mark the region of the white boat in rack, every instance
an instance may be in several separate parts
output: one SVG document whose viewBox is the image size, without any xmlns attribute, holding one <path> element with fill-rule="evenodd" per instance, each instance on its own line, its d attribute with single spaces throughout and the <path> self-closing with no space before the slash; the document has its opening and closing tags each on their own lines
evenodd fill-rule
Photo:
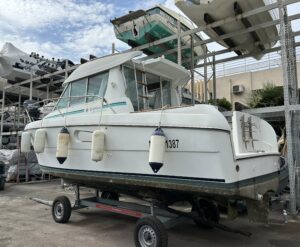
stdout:
<svg viewBox="0 0 300 247">
<path fill-rule="evenodd" d="M 158 5 L 154 7 L 146 10 L 131 11 L 130 13 L 115 19 L 110 22 L 114 25 L 114 31 L 117 38 L 122 41 L 133 47 L 140 46 L 176 34 L 178 30 L 178 21 L 180 24 L 180 32 L 192 30 L 195 26 L 192 22 L 177 13 L 176 12 L 161 5 Z M 176 39 L 174 39 L 159 45 L 155 45 L 146 49 L 141 50 L 146 54 L 149 55 L 159 54 L 176 48 L 178 43 Z M 190 68 L 191 53 L 191 40 L 190 36 L 181 37 L 181 42 L 182 46 L 187 45 L 189 48 L 182 50 L 181 56 L 183 61 L 185 60 L 182 65 L 186 68 Z M 171 54 L 166 54 L 165 58 L 173 62 L 177 63 L 178 56 L 176 51 Z M 203 46 L 196 46 L 193 51 L 195 56 L 203 55 Z M 193 41 L 194 43 L 202 41 L 202 37 L 198 34 L 195 34 Z"/>
<path fill-rule="evenodd" d="M 54 58 L 51 60 L 45 58 L 36 53 L 27 54 L 14 46 L 13 44 L 9 43 L 5 43 L 0 53 L 0 77 L 4 78 L 12 82 L 18 82 L 23 81 L 28 79 L 32 76 L 38 76 L 43 75 L 54 72 L 61 69 L 65 68 L 66 60 L 54 60 Z M 72 61 L 67 60 L 69 65 L 74 65 Z M 50 82 L 45 79 L 44 78 L 45 82 Z"/>
<path fill-rule="evenodd" d="M 279 156 L 275 132 L 271 126 L 262 119 L 239 112 L 234 112 L 231 126 L 215 106 L 208 105 L 182 106 L 178 88 L 186 84 L 190 77 L 189 71 L 165 58 L 160 58 L 141 61 L 133 59 L 143 53 L 137 51 L 112 55 L 96 59 L 79 66 L 64 82 L 64 90 L 53 112 L 41 120 L 28 124 L 22 136 L 22 151 L 27 152 L 33 144 L 42 171 L 63 178 L 68 182 L 96 188 L 102 190 L 134 195 L 143 198 L 152 198 L 169 205 L 177 201 L 213 200 L 226 205 L 229 200 L 261 201 L 268 192 L 277 190 L 279 179 Z"/>
<path fill-rule="evenodd" d="M 194 22 L 197 26 L 205 26 L 214 22 L 222 20 L 228 17 L 230 17 L 276 2 L 276 0 L 175 0 L 175 5 Z M 265 27 L 252 32 L 217 41 L 221 45 L 229 48 L 240 47 L 236 52 L 238 55 L 249 54 L 259 60 L 263 55 L 263 51 L 272 47 L 276 44 L 276 41 L 271 41 L 279 35 L 276 26 Z M 278 14 L 275 10 L 268 12 L 264 12 L 213 28 L 204 31 L 209 37 L 217 39 L 220 36 L 239 31 L 264 23 L 272 21 L 278 18 Z M 262 44 L 255 46 L 255 42 L 261 42 Z"/>
</svg>

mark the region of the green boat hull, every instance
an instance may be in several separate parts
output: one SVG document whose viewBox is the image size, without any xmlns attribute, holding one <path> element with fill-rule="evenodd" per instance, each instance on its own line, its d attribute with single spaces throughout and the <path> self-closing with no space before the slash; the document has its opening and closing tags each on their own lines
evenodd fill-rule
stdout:
<svg viewBox="0 0 300 247">
<path fill-rule="evenodd" d="M 175 34 L 173 31 L 162 23 L 153 21 L 138 29 L 138 33 L 135 37 L 133 30 L 128 30 L 124 32 L 119 33 L 116 35 L 118 39 L 126 43 L 132 47 L 135 47 L 143 45 Z M 165 43 L 148 48 L 143 50 L 144 53 L 148 55 L 159 54 L 171 49 L 177 48 L 177 39 L 174 39 Z M 182 50 L 182 61 L 185 60 L 191 59 L 191 49 L 190 48 Z M 165 55 L 165 58 L 175 63 L 179 62 L 178 61 L 177 56 L 177 52 L 173 52 L 175 53 Z M 186 62 L 181 64 L 186 68 L 190 68 L 190 62 Z M 186 45 L 182 41 L 180 45 Z M 198 56 L 197 55 L 194 51 L 194 56 Z"/>
</svg>

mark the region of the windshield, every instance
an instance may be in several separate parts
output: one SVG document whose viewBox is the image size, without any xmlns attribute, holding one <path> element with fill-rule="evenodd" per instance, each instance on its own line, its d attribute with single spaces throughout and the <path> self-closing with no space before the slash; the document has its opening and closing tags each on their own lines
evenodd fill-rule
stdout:
<svg viewBox="0 0 300 247">
<path fill-rule="evenodd" d="M 60 109 L 80 104 L 92 102 L 100 99 L 104 97 L 107 87 L 108 80 L 109 76 L 109 71 L 105 72 L 69 83 L 63 92 L 56 106 L 56 108 Z"/>
</svg>

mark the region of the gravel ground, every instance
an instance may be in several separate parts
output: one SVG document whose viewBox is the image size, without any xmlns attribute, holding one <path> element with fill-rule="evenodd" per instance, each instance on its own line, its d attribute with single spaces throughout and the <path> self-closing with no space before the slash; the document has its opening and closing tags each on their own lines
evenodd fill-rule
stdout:
<svg viewBox="0 0 300 247">
<path fill-rule="evenodd" d="M 74 198 L 72 190 L 60 188 L 60 180 L 40 183 L 15 185 L 17 184 L 7 184 L 5 190 L 0 192 L 0 247 L 5 246 L 15 247 L 20 246 L 40 247 L 45 246 L 59 246 L 63 247 L 68 246 L 72 247 L 81 246 L 118 247 L 130 247 L 134 246 L 133 237 L 133 232 L 136 220 L 133 218 L 119 215 L 97 209 L 82 209 L 72 214 L 69 224 L 58 224 L 53 221 L 51 214 L 51 208 L 28 199 L 33 196 L 47 200 L 52 200 L 59 195 L 67 195 L 73 200 Z M 179 225 L 173 228 L 168 231 L 170 247 L 228 246 L 266 246 L 287 247 L 300 246 L 300 221 L 296 220 L 292 220 L 287 224 L 283 224 L 283 219 L 278 210 L 271 213 L 270 225 L 257 224 L 251 223 L 246 219 L 242 218 L 234 221 L 221 220 L 226 225 L 250 232 L 253 234 L 250 238 L 235 234 L 225 232 L 218 230 L 205 230 L 199 229 L 191 222 L 187 222 Z M 84 188 L 83 195 L 90 196 L 92 191 Z"/>
</svg>

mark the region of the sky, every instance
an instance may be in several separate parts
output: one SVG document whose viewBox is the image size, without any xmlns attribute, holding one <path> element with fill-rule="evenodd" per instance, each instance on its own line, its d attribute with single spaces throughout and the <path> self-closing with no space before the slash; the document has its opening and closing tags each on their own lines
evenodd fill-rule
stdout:
<svg viewBox="0 0 300 247">
<path fill-rule="evenodd" d="M 78 62 L 81 57 L 87 58 L 90 53 L 99 56 L 109 54 L 111 51 L 112 42 L 116 43 L 116 48 L 119 50 L 129 49 L 126 44 L 116 39 L 114 34 L 113 27 L 109 20 L 121 16 L 131 10 L 144 9 L 150 8 L 156 4 L 161 4 L 174 10 L 179 11 L 174 4 L 174 0 L 73 0 L 0 0 L 0 50 L 5 42 L 11 42 L 20 49 L 29 53 L 34 51 L 46 57 L 65 58 Z M 289 8 L 291 14 L 300 13 L 300 2 Z M 300 31 L 300 27 L 299 20 L 293 23 L 295 31 Z M 221 47 L 214 44 L 209 47 L 212 50 L 222 49 Z"/>
<path fill-rule="evenodd" d="M 134 10 L 142 8 L 149 8 L 156 4 L 162 4 L 174 8 L 173 0 L 148 0 L 144 1 L 138 0 L 0 0 L 0 50 L 5 42 L 10 42 L 20 49 L 29 53 L 34 51 L 47 57 L 68 58 L 78 63 L 79 57 L 87 57 L 90 53 L 98 56 L 107 54 L 111 52 L 112 41 L 116 43 L 116 48 L 122 50 L 129 48 L 126 44 L 116 39 L 114 34 L 113 27 L 110 20 L 128 13 L 130 10 Z"/>
</svg>

